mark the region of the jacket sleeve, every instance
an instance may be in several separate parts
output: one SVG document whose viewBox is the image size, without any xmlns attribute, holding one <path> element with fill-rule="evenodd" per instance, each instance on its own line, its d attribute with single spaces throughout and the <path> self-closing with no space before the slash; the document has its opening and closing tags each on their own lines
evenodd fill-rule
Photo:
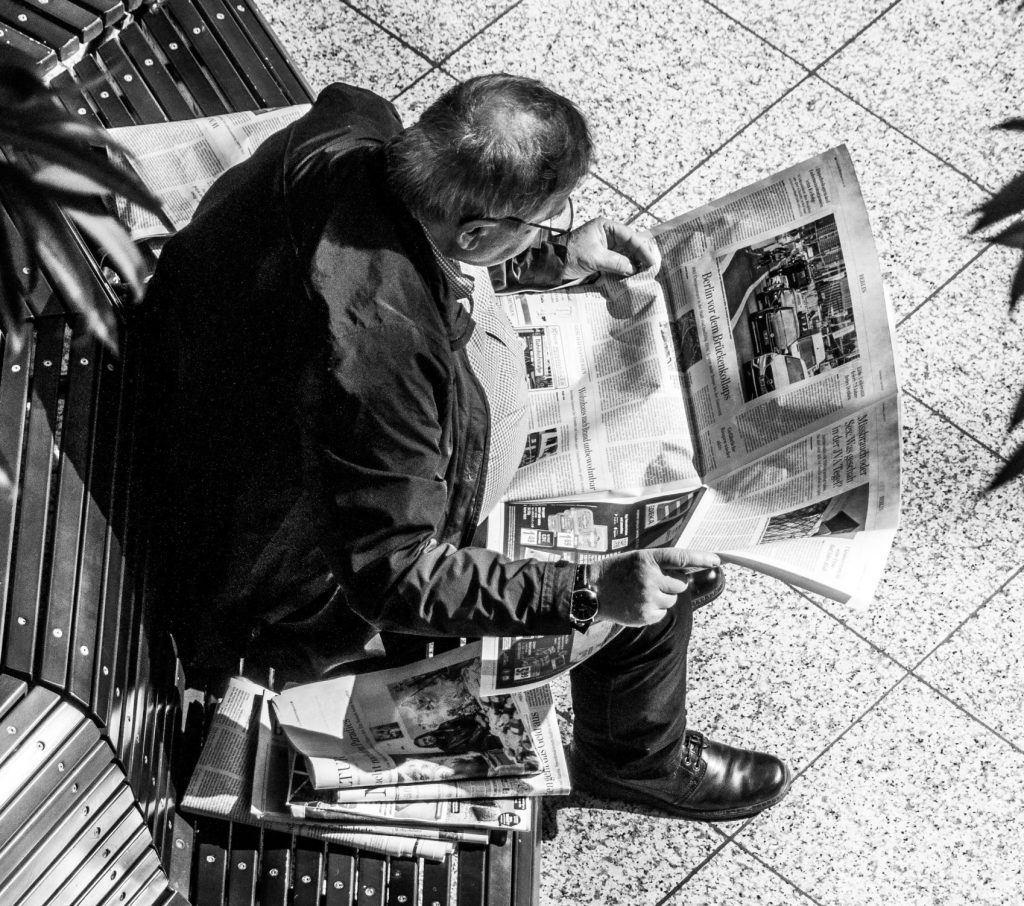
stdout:
<svg viewBox="0 0 1024 906">
<path fill-rule="evenodd" d="M 392 321 L 348 331 L 337 340 L 328 376 L 328 392 L 319 432 L 321 469 L 333 507 L 333 538 L 326 552 L 354 610 L 381 630 L 457 636 L 551 634 L 571 632 L 567 614 L 573 574 L 572 564 L 509 560 L 485 548 L 458 548 L 437 539 L 444 522 L 449 496 L 445 477 L 448 455 L 443 410 L 451 380 L 445 339 L 428 335 L 412 321 Z"/>
</svg>

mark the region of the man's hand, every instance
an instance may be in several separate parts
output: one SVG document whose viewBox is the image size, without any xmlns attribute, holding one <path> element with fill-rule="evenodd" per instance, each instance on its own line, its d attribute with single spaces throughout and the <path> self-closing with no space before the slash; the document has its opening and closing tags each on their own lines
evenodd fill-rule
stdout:
<svg viewBox="0 0 1024 906">
<path fill-rule="evenodd" d="M 657 623 L 666 616 L 667 610 L 676 604 L 677 597 L 688 589 L 687 572 L 697 568 L 712 568 L 720 566 L 720 559 L 716 554 L 683 549 L 662 548 L 621 554 L 592 564 L 590 568 L 591 584 L 595 587 L 599 601 L 598 619 L 636 627 Z"/>
<path fill-rule="evenodd" d="M 661 256 L 655 241 L 628 226 L 602 218 L 595 218 L 567 236 L 567 249 L 568 255 L 563 277 L 566 282 L 599 273 L 623 277 L 651 268 L 652 274 L 657 272 L 661 264 Z"/>
</svg>

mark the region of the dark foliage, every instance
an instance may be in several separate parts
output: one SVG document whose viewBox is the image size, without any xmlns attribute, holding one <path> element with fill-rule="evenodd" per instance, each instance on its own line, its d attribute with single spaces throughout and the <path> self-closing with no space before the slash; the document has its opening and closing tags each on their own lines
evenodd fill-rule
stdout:
<svg viewBox="0 0 1024 906">
<path fill-rule="evenodd" d="M 1003 221 L 1013 219 L 1010 224 L 991 236 L 986 237 L 986 241 L 1024 251 L 1024 171 L 1011 179 L 996 194 L 977 209 L 978 218 L 971 230 L 975 233 L 990 228 Z M 990 491 L 1024 474 L 1024 444 L 1020 444 L 991 482 Z M 1010 311 L 1014 311 L 1024 294 L 1024 256 L 1023 254 L 1010 286 Z M 1010 418 L 1009 430 L 1013 430 L 1024 421 L 1024 387 Z M 1024 118 L 1012 118 L 1000 124 L 995 128 L 1024 133 Z"/>
<path fill-rule="evenodd" d="M 160 203 L 131 171 L 114 162 L 105 150 L 119 148 L 104 129 L 71 115 L 25 61 L 7 49 L 0 59 L 0 200 L 10 219 L 0 216 L 0 325 L 8 343 L 20 344 L 27 317 L 32 315 L 30 293 L 43 270 L 61 302 L 83 325 L 109 347 L 116 350 L 116 325 L 109 305 L 94 295 L 92 275 L 77 250 L 75 233 L 67 228 L 66 217 L 91 241 L 120 276 L 135 302 L 142 296 L 142 258 L 121 224 L 108 213 L 105 204 L 115 193 L 153 212 L 161 213 Z M 27 256 L 27 276 L 15 262 L 22 245 Z"/>
</svg>

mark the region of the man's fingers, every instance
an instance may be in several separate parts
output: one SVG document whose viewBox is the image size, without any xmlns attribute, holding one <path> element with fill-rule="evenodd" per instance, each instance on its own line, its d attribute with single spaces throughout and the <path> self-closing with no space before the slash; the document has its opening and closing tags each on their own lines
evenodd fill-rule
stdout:
<svg viewBox="0 0 1024 906">
<path fill-rule="evenodd" d="M 659 590 L 669 595 L 676 596 L 682 594 L 688 590 L 689 586 L 689 581 L 685 574 L 681 575 L 675 575 L 663 573 L 659 585 Z"/>
<path fill-rule="evenodd" d="M 677 570 L 689 567 L 709 568 L 719 566 L 722 562 L 716 553 L 680 548 L 657 548 L 648 552 L 663 571 Z"/>
<path fill-rule="evenodd" d="M 594 263 L 597 270 L 601 272 L 618 276 L 631 276 L 635 271 L 634 264 L 624 255 L 612 250 L 605 250 L 595 254 Z"/>
<path fill-rule="evenodd" d="M 660 269 L 661 259 L 660 251 L 652 237 L 623 224 L 612 221 L 606 221 L 605 228 L 608 246 L 620 252 L 628 258 L 635 267 L 629 273 L 652 268 L 656 271 Z"/>
</svg>

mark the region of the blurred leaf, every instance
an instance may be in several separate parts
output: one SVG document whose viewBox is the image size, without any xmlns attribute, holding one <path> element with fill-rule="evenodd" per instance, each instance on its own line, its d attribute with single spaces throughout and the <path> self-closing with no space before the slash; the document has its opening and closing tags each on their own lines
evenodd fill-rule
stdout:
<svg viewBox="0 0 1024 906">
<path fill-rule="evenodd" d="M 1019 301 L 1024 295 L 1024 257 L 1022 257 L 1011 283 L 1009 308 L 1012 313 L 1016 308 Z"/>
<path fill-rule="evenodd" d="M 102 197 L 111 194 L 109 188 L 92 177 L 78 170 L 73 170 L 58 164 L 48 164 L 32 173 L 32 179 L 38 184 L 67 194 L 95 197 Z"/>
<path fill-rule="evenodd" d="M 104 154 L 98 153 L 90 146 L 82 141 L 71 139 L 55 131 L 21 132 L 8 128 L 8 124 L 0 122 L 0 144 L 7 144 L 34 155 L 49 163 L 59 164 L 93 179 L 107 190 L 124 197 L 146 209 L 157 213 L 161 208 L 161 202 L 142 182 L 133 171 L 123 169 Z M 105 143 L 108 147 L 115 147 L 122 153 L 128 155 L 125 151 L 108 139 Z"/>
<path fill-rule="evenodd" d="M 1015 131 L 1024 131 L 1024 118 L 1010 118 L 998 124 L 994 128 Z M 1024 3 L 1022 3 L 1022 9 L 1024 9 Z"/>
<path fill-rule="evenodd" d="M 107 347 L 116 352 L 117 323 L 110 302 L 97 290 L 94 274 L 85 260 L 75 238 L 54 202 L 34 192 L 35 184 L 26 179 L 29 187 L 9 179 L 4 187 L 4 193 L 14 204 L 9 208 L 29 246 L 38 256 L 54 289 L 68 308 L 82 316 L 88 329 Z"/>
<path fill-rule="evenodd" d="M 1024 418 L 1024 387 L 1022 390 L 1010 419 L 1009 427 L 1011 431 L 1018 426 Z"/>
<path fill-rule="evenodd" d="M 1024 474 L 1024 443 L 1018 447 L 989 484 L 989 491 L 994 490 Z"/>
<path fill-rule="evenodd" d="M 971 233 L 975 233 L 1001 220 L 1024 211 L 1024 173 L 1020 173 L 1014 177 L 991 198 L 974 210 L 979 215 L 978 219 L 971 229 Z"/>
<path fill-rule="evenodd" d="M 96 214 L 77 207 L 66 205 L 65 209 L 69 217 L 103 249 L 108 253 L 114 264 L 115 268 L 128 285 L 135 301 L 140 301 L 143 295 L 146 270 L 143 260 L 130 236 L 117 221 L 104 214 Z"/>
<path fill-rule="evenodd" d="M 1020 222 L 1009 227 L 997 234 L 988 238 L 988 242 L 1005 246 L 1011 248 L 1024 249 L 1024 222 Z"/>
</svg>

